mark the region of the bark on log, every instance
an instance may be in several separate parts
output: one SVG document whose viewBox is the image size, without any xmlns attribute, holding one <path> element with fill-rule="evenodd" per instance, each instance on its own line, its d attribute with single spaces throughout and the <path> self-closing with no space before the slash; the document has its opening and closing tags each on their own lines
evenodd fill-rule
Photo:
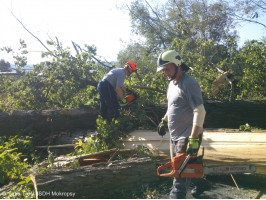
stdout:
<svg viewBox="0 0 266 200">
<path fill-rule="evenodd" d="M 76 168 L 56 169 L 39 174 L 36 175 L 36 179 L 38 191 L 45 195 L 41 198 L 84 198 L 88 199 L 93 198 L 102 198 L 107 199 L 116 190 L 122 190 L 127 189 L 134 190 L 138 184 L 144 184 L 151 183 L 159 179 L 156 173 L 156 166 L 150 158 L 131 158 L 131 159 L 119 161 L 113 161 L 110 163 L 99 163 L 92 165 Z M 67 193 L 74 193 L 74 196 L 63 196 Z"/>
<path fill-rule="evenodd" d="M 51 110 L 34 111 L 32 110 L 27 111 L 25 110 L 14 110 L 8 113 L 0 113 L 0 136 L 7 135 L 17 135 L 22 129 L 25 132 L 33 131 L 40 135 L 44 137 L 48 135 L 53 135 L 55 132 L 67 130 L 84 129 L 95 128 L 96 120 L 98 115 L 98 111 L 96 108 L 82 109 L 76 109 Z"/>
<path fill-rule="evenodd" d="M 52 199 L 64 198 L 79 199 L 95 199 L 101 198 L 106 199 L 110 198 L 114 195 L 116 191 L 126 190 L 135 191 L 137 185 L 149 184 L 159 180 L 159 178 L 156 173 L 156 163 L 152 161 L 148 156 L 143 158 L 132 158 L 121 160 L 111 161 L 113 162 L 98 163 L 91 165 L 83 166 L 75 168 L 59 168 L 49 169 L 46 171 L 41 173 L 35 174 L 35 179 L 39 196 L 39 198 Z M 0 188 L 0 198 L 4 198 L 6 193 L 10 191 L 15 184 L 13 181 L 8 184 Z M 112 197 L 120 198 L 117 195 Z M 74 160 L 70 159 L 70 163 Z"/>
</svg>

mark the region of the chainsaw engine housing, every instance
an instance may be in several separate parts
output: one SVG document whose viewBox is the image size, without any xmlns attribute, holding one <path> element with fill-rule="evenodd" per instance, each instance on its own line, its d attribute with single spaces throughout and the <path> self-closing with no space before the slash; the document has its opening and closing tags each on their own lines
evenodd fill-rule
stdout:
<svg viewBox="0 0 266 200">
<path fill-rule="evenodd" d="M 204 156 L 187 156 L 186 153 L 183 153 L 179 155 L 174 157 L 173 158 L 171 163 L 171 161 L 166 163 L 163 165 L 158 167 L 157 172 L 158 175 L 163 177 L 167 177 L 186 178 L 202 178 L 204 175 L 203 163 L 202 158 Z M 159 173 L 164 169 L 166 169 L 169 168 L 173 170 L 169 173 L 165 173 L 163 174 Z"/>
</svg>

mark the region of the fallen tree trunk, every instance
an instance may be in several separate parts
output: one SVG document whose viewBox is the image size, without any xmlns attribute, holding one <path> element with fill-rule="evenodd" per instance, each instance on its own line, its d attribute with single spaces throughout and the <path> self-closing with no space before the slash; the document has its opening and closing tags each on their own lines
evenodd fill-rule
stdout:
<svg viewBox="0 0 266 200">
<path fill-rule="evenodd" d="M 36 133 L 41 135 L 42 137 L 46 137 L 55 133 L 55 132 L 67 130 L 84 129 L 95 128 L 96 120 L 98 116 L 98 109 L 94 108 L 84 109 L 75 108 L 77 109 L 48 110 L 37 111 L 29 110 L 30 111 L 24 110 L 14 110 L 8 113 L 0 113 L 0 135 L 17 135 L 22 129 L 25 133 L 32 131 Z"/>
<path fill-rule="evenodd" d="M 18 134 L 22 129 L 27 135 L 27 131 L 32 131 L 45 137 L 53 135 L 59 131 L 63 131 L 79 129 L 86 129 L 95 128 L 98 115 L 98 108 L 88 108 L 84 109 L 74 108 L 73 109 L 51 110 L 36 111 L 30 110 L 14 110 L 8 113 L 0 113 L 0 135 L 13 135 Z M 205 101 L 204 105 L 206 110 L 206 115 L 204 124 L 205 128 L 239 128 L 239 126 L 247 123 L 251 126 L 266 129 L 265 117 L 266 109 L 265 102 L 260 103 L 248 102 L 226 103 Z M 156 122 L 163 116 L 158 115 L 156 121 L 151 118 L 152 113 L 147 112 L 147 116 L 152 122 L 152 123 L 156 129 Z M 162 115 L 166 112 L 166 106 L 160 106 L 162 107 L 151 108 L 154 110 L 158 109 L 158 113 L 163 113 Z"/>
<path fill-rule="evenodd" d="M 136 185 L 151 183 L 159 179 L 159 178 L 156 174 L 156 166 L 150 158 L 133 158 L 126 160 L 114 161 L 107 163 L 102 163 L 74 168 L 56 169 L 39 174 L 36 175 L 37 189 L 38 187 L 39 194 L 43 194 L 42 198 L 84 198 L 88 199 L 93 198 L 103 198 L 105 199 L 110 198 L 114 195 L 116 191 L 120 191 L 128 189 L 132 190 L 136 189 Z"/>
<path fill-rule="evenodd" d="M 142 158 L 132 158 L 121 160 L 117 160 L 109 162 L 105 162 L 89 165 L 71 168 L 67 167 L 53 168 L 48 169 L 44 172 L 33 175 L 35 183 L 36 191 L 38 190 L 38 197 L 48 199 L 68 198 L 75 199 L 95 199 L 101 198 L 105 199 L 110 198 L 119 198 L 118 194 L 122 191 L 136 191 L 138 186 L 153 183 L 159 180 L 159 177 L 156 173 L 156 163 L 148 157 L 144 157 Z M 11 183 L 1 188 L 0 189 L 0 198 L 6 198 L 6 195 L 16 183 L 11 182 Z M 18 196 L 19 191 L 15 193 L 13 194 Z M 74 162 L 70 158 L 70 162 Z"/>
<path fill-rule="evenodd" d="M 266 125 L 265 121 L 266 115 L 266 102 L 264 101 L 253 102 L 249 101 L 235 101 L 234 103 L 226 102 L 217 102 L 205 101 L 204 104 L 206 111 L 206 115 L 204 125 L 205 128 L 227 128 L 238 129 L 241 125 L 248 124 L 253 127 L 258 127 L 266 130 Z"/>
</svg>

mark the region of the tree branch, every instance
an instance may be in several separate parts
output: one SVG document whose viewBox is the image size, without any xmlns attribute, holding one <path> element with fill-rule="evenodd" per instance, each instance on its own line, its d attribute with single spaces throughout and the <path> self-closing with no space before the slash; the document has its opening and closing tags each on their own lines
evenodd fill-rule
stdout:
<svg viewBox="0 0 266 200">
<path fill-rule="evenodd" d="M 166 91 L 158 89 L 159 88 L 153 88 L 145 86 L 136 86 L 134 85 L 130 87 L 134 88 L 143 89 L 150 90 L 158 92 L 165 94 L 166 94 Z"/>
<path fill-rule="evenodd" d="M 239 20 L 248 22 L 258 24 L 264 27 L 265 29 L 266 27 L 266 25 L 262 23 L 255 20 L 248 19 L 237 15 L 235 15 L 236 19 Z"/>
<path fill-rule="evenodd" d="M 75 44 L 73 41 L 71 41 L 74 48 L 77 54 L 79 54 L 79 50 L 77 48 L 76 42 Z"/>
<path fill-rule="evenodd" d="M 44 44 L 41 40 L 28 30 L 20 20 L 16 17 L 12 11 L 11 12 L 11 13 L 14 17 L 22 26 L 27 32 L 40 42 L 43 47 L 48 51 L 50 52 L 49 48 L 48 47 L 47 48 L 45 44 L 44 46 Z"/>
<path fill-rule="evenodd" d="M 151 29 L 155 32 L 156 32 L 156 33 L 159 38 L 161 42 L 161 43 L 166 50 L 166 46 L 165 41 L 161 33 L 160 33 L 154 28 L 152 24 L 147 21 L 149 20 L 145 20 L 136 16 L 131 10 L 127 4 L 127 7 L 130 13 L 131 13 L 138 19 L 144 23 L 145 23 L 150 26 Z"/>
<path fill-rule="evenodd" d="M 73 45 L 75 50 L 77 53 L 78 55 L 79 53 L 79 49 L 81 52 L 85 51 L 83 52 L 88 52 L 86 50 L 81 48 L 78 44 L 72 41 L 72 45 Z M 114 67 L 111 66 L 111 67 L 105 64 L 94 56 L 95 55 L 91 55 L 93 59 L 94 59 L 99 63 L 104 66 L 110 68 L 110 69 Z"/>
</svg>

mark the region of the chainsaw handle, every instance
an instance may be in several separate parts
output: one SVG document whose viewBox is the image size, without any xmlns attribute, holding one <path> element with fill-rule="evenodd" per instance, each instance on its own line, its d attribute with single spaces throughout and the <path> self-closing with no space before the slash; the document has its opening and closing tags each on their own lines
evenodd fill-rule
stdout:
<svg viewBox="0 0 266 200">
<path fill-rule="evenodd" d="M 163 165 L 162 165 L 157 168 L 157 175 L 163 177 L 173 177 L 175 175 L 175 171 L 173 169 L 170 173 L 166 173 L 162 174 L 161 173 L 160 174 L 161 170 L 169 168 L 172 168 L 172 162 L 168 161 L 170 162 L 168 162 Z"/>
</svg>

